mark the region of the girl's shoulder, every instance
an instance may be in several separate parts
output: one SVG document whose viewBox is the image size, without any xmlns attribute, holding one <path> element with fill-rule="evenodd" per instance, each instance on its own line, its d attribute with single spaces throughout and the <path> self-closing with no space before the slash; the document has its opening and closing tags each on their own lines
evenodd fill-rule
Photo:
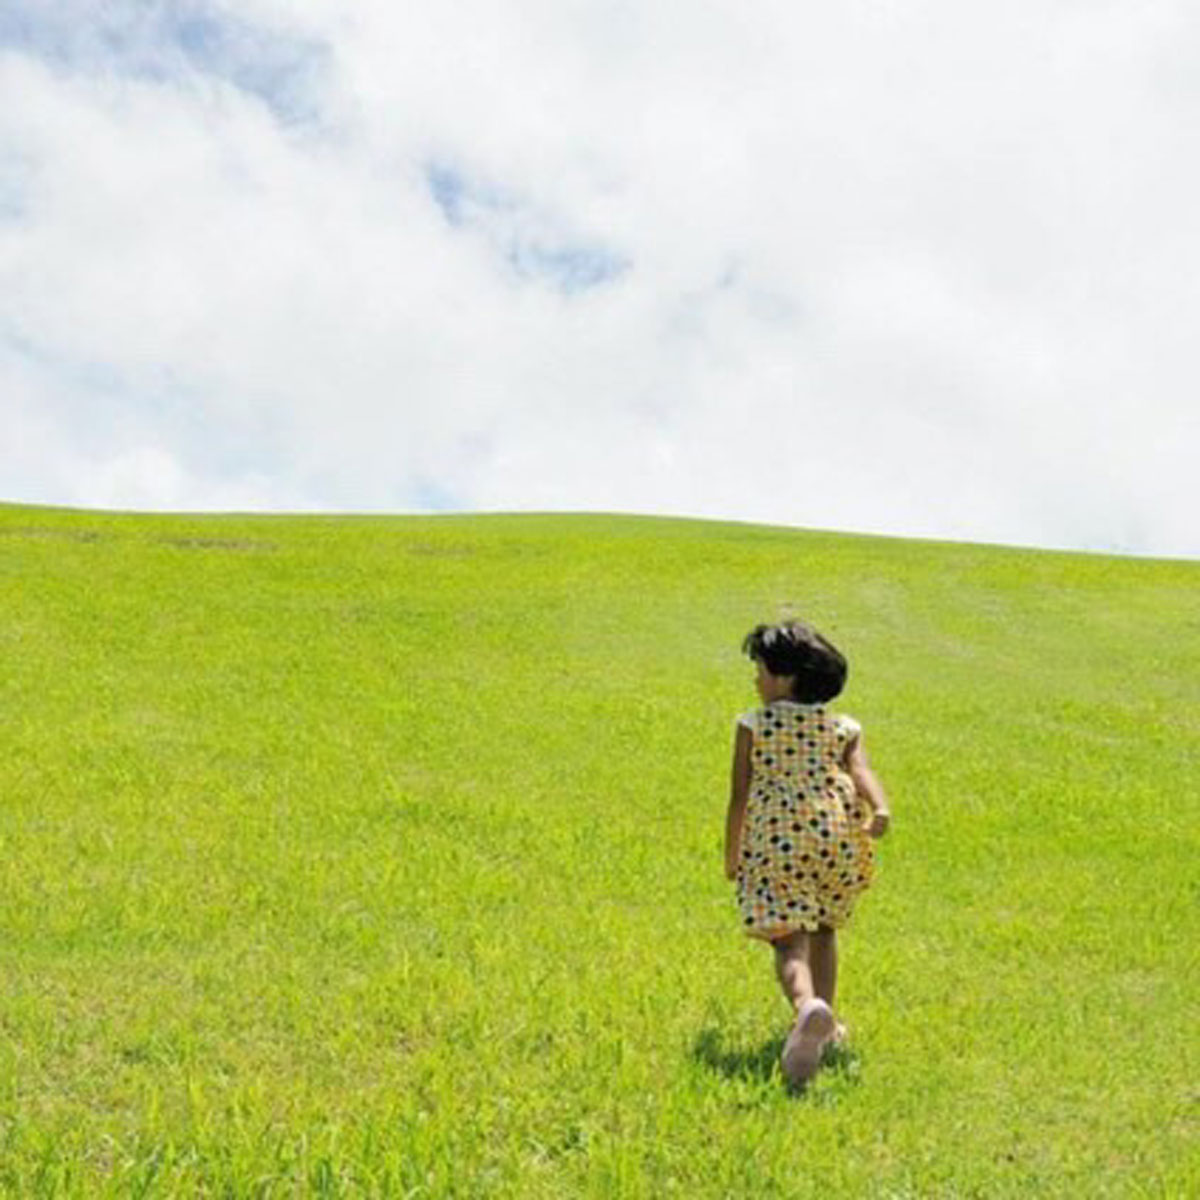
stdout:
<svg viewBox="0 0 1200 1200">
<path fill-rule="evenodd" d="M 838 736 L 850 739 L 861 734 L 863 726 L 856 718 L 848 714 L 830 711 L 824 704 L 805 704 L 785 699 L 741 713 L 736 718 L 735 724 L 755 731 L 770 722 L 779 721 L 784 714 L 795 714 L 805 720 L 813 720 L 823 725 L 828 724 Z"/>
<path fill-rule="evenodd" d="M 768 727 L 779 719 L 780 711 L 780 705 L 787 702 L 776 701 L 742 713 L 736 719 L 736 725 L 746 728 L 752 732 L 757 732 Z"/>
<path fill-rule="evenodd" d="M 812 721 L 821 726 L 828 724 L 838 736 L 849 740 L 861 733 L 861 725 L 856 719 L 846 714 L 831 712 L 824 704 L 808 704 L 787 700 L 779 700 L 767 705 L 741 713 L 736 719 L 736 724 L 755 732 L 769 725 L 780 723 L 790 716 L 806 722 Z"/>
</svg>

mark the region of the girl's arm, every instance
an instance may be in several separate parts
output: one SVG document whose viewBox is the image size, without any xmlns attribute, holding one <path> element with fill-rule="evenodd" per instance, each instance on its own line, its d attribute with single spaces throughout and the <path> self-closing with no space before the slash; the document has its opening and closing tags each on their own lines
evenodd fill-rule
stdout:
<svg viewBox="0 0 1200 1200">
<path fill-rule="evenodd" d="M 857 791 L 873 809 L 873 816 L 867 827 L 869 835 L 873 838 L 882 837 L 889 829 L 891 814 L 887 799 L 878 777 L 870 766 L 860 737 L 856 737 L 846 751 L 846 765 Z"/>
<path fill-rule="evenodd" d="M 749 788 L 751 769 L 750 757 L 752 740 L 751 731 L 743 725 L 739 725 L 736 732 L 731 775 L 731 791 L 726 824 L 725 853 L 725 877 L 730 880 L 735 879 L 740 856 L 741 836 Z"/>
</svg>

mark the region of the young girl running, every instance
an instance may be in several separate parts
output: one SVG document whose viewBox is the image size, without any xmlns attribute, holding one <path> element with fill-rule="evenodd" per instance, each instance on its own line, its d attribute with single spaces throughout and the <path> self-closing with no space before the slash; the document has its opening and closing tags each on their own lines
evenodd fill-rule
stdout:
<svg viewBox="0 0 1200 1200">
<path fill-rule="evenodd" d="M 891 817 L 884 791 L 867 761 L 859 724 L 851 717 L 831 713 L 825 706 L 843 690 L 848 667 L 840 652 L 811 627 L 797 620 L 777 625 L 759 625 L 744 639 L 743 650 L 757 665 L 756 685 L 763 707 L 739 717 L 734 747 L 731 796 L 726 823 L 725 872 L 737 885 L 737 900 L 746 934 L 772 943 L 779 985 L 796 1010 L 796 1019 L 782 1052 L 782 1067 L 788 1083 L 801 1084 L 817 1071 L 825 1045 L 846 1035 L 834 1015 L 837 966 L 836 930 L 846 923 L 858 895 L 869 886 L 873 872 L 872 840 L 885 834 Z"/>
</svg>

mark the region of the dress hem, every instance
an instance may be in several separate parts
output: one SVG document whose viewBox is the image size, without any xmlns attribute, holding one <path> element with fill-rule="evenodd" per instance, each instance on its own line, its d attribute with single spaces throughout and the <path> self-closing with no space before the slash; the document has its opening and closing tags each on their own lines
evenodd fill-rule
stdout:
<svg viewBox="0 0 1200 1200">
<path fill-rule="evenodd" d="M 844 921 L 839 924 L 833 924 L 826 921 L 817 920 L 811 925 L 803 924 L 787 927 L 779 927 L 775 930 L 770 932 L 755 928 L 743 927 L 743 932 L 747 937 L 769 943 L 797 932 L 813 933 L 818 931 L 823 927 L 833 931 L 837 931 L 845 927 L 848 922 Z"/>
</svg>

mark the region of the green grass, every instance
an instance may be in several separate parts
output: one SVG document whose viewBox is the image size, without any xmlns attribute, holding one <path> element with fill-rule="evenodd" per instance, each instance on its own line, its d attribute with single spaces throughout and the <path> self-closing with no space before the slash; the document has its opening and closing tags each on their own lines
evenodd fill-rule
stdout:
<svg viewBox="0 0 1200 1200">
<path fill-rule="evenodd" d="M 294 1195 L 694 1197 L 1191 1196 L 1199 1194 L 1196 962 L 1200 695 L 1200 565 L 859 537 L 730 524 L 596 516 L 385 518 L 123 516 L 2 506 L 0 528 L 0 1184 L 10 1195 Z M 841 708 L 858 716 L 896 812 L 876 881 L 843 939 L 841 1003 L 853 1042 L 801 1097 L 784 1092 L 775 1062 L 787 1019 L 764 948 L 741 937 L 720 856 L 733 719 L 754 697 L 739 637 L 788 602 L 846 648 L 853 674 Z"/>
</svg>

